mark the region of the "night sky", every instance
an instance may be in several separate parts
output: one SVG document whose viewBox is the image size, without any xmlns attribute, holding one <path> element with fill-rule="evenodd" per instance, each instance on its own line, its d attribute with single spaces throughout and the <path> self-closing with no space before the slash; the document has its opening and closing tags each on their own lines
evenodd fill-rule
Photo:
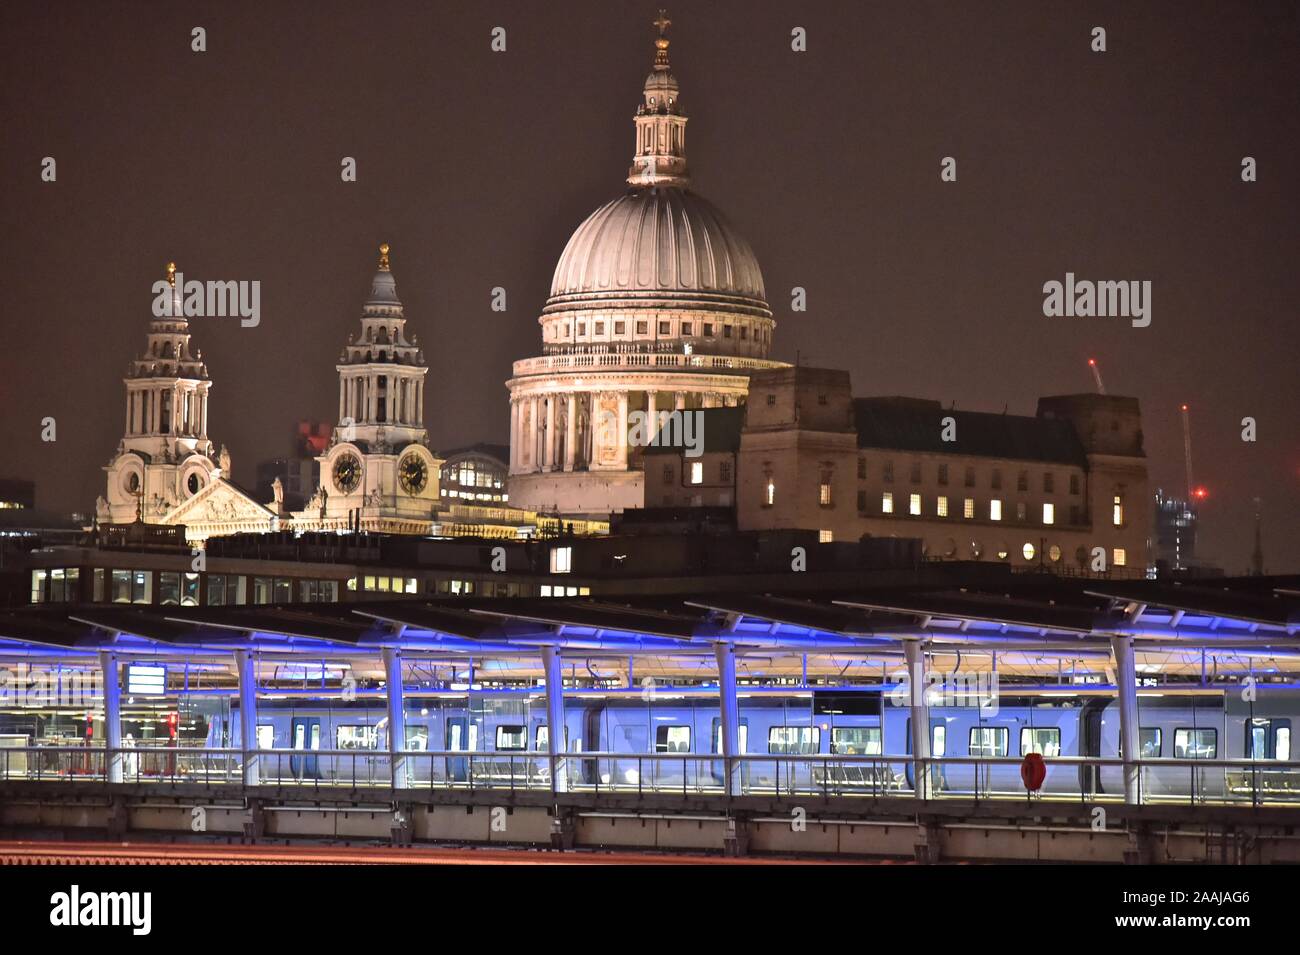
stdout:
<svg viewBox="0 0 1300 955">
<path fill-rule="evenodd" d="M 694 188 L 721 208 L 756 249 L 777 323 L 774 358 L 850 369 L 856 394 L 914 394 L 972 409 L 1032 414 L 1038 395 L 1093 390 L 1085 359 L 1097 357 L 1109 391 L 1141 399 L 1153 487 L 1185 489 L 1179 404 L 1191 404 L 1196 482 L 1207 486 L 1200 552 L 1243 573 L 1253 546 L 1253 497 L 1263 498 L 1265 566 L 1275 572 L 1300 570 L 1300 404 L 1298 383 L 1300 34 L 1296 4 L 966 3 L 696 3 L 670 5 L 673 71 L 681 83 Z M 188 278 L 262 281 L 261 326 L 242 329 L 237 319 L 194 319 L 192 329 L 213 377 L 210 436 L 231 448 L 236 481 L 251 487 L 257 461 L 289 453 L 295 421 L 336 417 L 338 351 L 358 325 L 380 241 L 389 241 L 399 292 L 431 365 L 425 411 L 434 448 L 507 439 L 510 361 L 540 353 L 538 316 L 566 238 L 590 211 L 620 192 L 633 147 L 633 112 L 653 57 L 653 2 L 100 4 L 7 2 L 0 11 L 5 229 L 0 236 L 4 337 L 0 475 L 35 479 L 40 508 L 90 512 L 124 423 L 123 372 L 145 343 L 154 283 L 172 258 Z M 1044 318 L 1042 284 L 1070 272 L 1094 280 L 1151 280 L 1154 320 L 1143 330 L 1120 318 Z M 791 287 L 808 289 L 808 312 L 790 313 Z M 957 158 L 958 182 L 940 182 L 941 157 Z M 356 156 L 359 182 L 340 181 L 342 157 Z M 808 53 L 790 51 L 792 27 L 808 29 Z M 191 27 L 207 28 L 207 53 L 190 51 Z M 1241 418 L 1257 418 L 1259 442 L 1242 443 Z M 1258 160 L 1258 182 L 1241 182 L 1242 156 Z M 57 158 L 57 183 L 40 181 L 43 156 Z M 507 28 L 507 52 L 490 51 L 492 27 Z M 508 312 L 490 310 L 492 287 L 507 289 Z M 1095 25 L 1107 28 L 1107 53 L 1089 49 Z M 42 417 L 57 419 L 57 442 L 40 441 Z"/>
</svg>

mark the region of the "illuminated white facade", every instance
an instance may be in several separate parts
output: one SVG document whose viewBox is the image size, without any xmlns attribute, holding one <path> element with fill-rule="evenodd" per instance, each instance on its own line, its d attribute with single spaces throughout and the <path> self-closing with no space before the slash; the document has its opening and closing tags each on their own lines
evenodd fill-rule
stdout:
<svg viewBox="0 0 1300 955">
<path fill-rule="evenodd" d="M 271 530 L 276 525 L 275 513 L 229 482 L 230 458 L 224 448 L 214 459 L 214 446 L 208 435 L 208 402 L 211 382 L 200 350 L 194 348 L 175 280 L 175 263 L 168 263 L 168 278 L 172 296 L 170 309 L 152 319 L 144 353 L 130 363 L 126 379 L 125 433 L 106 468 L 106 491 L 96 502 L 96 520 L 102 524 L 129 524 L 138 520 L 147 524 L 186 525 L 188 539 L 201 540 L 213 534 Z"/>
</svg>

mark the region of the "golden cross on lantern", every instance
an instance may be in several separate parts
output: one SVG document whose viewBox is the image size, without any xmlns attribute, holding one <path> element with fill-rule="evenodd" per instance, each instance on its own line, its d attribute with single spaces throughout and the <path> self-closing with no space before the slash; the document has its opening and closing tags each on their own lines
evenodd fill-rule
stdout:
<svg viewBox="0 0 1300 955">
<path fill-rule="evenodd" d="M 383 271 L 390 271 L 389 254 L 390 247 L 386 242 L 379 246 L 380 255 L 379 264 L 379 269 Z"/>
<path fill-rule="evenodd" d="M 668 17 L 665 9 L 661 8 L 657 19 L 653 23 L 659 30 L 660 36 L 664 36 L 668 27 L 671 25 L 671 21 Z"/>
<path fill-rule="evenodd" d="M 175 280 L 176 266 L 174 262 L 168 262 L 166 267 L 168 282 L 171 287 L 175 287 Z"/>
</svg>

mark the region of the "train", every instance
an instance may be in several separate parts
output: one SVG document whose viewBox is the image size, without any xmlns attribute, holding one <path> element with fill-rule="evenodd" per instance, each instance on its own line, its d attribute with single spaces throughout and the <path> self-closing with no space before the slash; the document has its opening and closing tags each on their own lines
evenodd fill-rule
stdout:
<svg viewBox="0 0 1300 955">
<path fill-rule="evenodd" d="M 740 784 L 745 792 L 891 793 L 912 791 L 910 710 L 885 687 L 855 689 L 742 692 L 739 699 Z M 939 795 L 1024 795 L 1019 760 L 1032 751 L 1048 759 L 1042 794 L 1116 797 L 1124 792 L 1123 766 L 1052 762 L 1057 757 L 1122 758 L 1117 701 L 1112 697 L 1063 690 L 1003 694 L 995 707 L 947 706 L 930 708 L 930 755 L 955 759 L 930 767 L 930 791 Z M 1233 690 L 1149 690 L 1139 696 L 1139 743 L 1144 764 L 1140 780 L 1144 799 L 1230 798 L 1239 791 L 1300 789 L 1300 772 L 1284 765 L 1291 760 L 1291 720 L 1300 714 L 1300 689 L 1260 687 L 1252 700 Z M 699 791 L 723 787 L 722 723 L 715 694 L 660 691 L 649 701 L 640 692 L 573 691 L 565 695 L 564 778 L 568 788 Z M 410 785 L 547 785 L 550 769 L 545 701 L 539 693 L 485 693 L 469 698 L 407 698 L 405 716 L 406 773 Z M 388 716 L 382 696 L 348 702 L 293 699 L 259 700 L 257 736 L 263 776 L 324 783 L 381 780 L 388 774 Z M 240 747 L 238 703 L 207 719 L 206 747 Z M 1210 765 L 1221 760 L 1255 760 L 1248 768 Z M 1006 762 L 961 763 L 965 757 L 998 757 Z"/>
</svg>

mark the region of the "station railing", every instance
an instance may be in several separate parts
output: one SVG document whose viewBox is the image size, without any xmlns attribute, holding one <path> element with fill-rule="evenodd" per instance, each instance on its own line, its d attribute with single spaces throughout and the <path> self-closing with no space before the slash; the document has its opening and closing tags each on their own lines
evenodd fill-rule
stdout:
<svg viewBox="0 0 1300 955">
<path fill-rule="evenodd" d="M 448 790 L 657 794 L 722 798 L 727 794 L 788 798 L 916 796 L 913 758 L 906 755 L 744 754 L 729 759 L 708 754 L 580 752 L 556 755 L 553 786 L 551 756 L 536 751 L 407 751 L 396 753 L 362 749 L 323 750 L 263 749 L 245 753 L 236 748 L 137 745 L 113 749 L 90 746 L 0 747 L 0 780 L 60 783 L 108 783 L 111 776 L 126 784 L 240 785 L 255 762 L 257 784 L 310 790 Z M 1020 757 L 937 756 L 920 760 L 927 798 L 1003 801 L 1040 800 L 1089 804 L 1124 801 L 1125 765 L 1116 757 L 1044 757 L 1047 774 L 1039 791 L 1028 793 L 1020 776 Z M 1138 800 L 1145 804 L 1291 805 L 1300 808 L 1300 761 L 1227 759 L 1162 758 L 1141 760 L 1135 765 Z"/>
</svg>

